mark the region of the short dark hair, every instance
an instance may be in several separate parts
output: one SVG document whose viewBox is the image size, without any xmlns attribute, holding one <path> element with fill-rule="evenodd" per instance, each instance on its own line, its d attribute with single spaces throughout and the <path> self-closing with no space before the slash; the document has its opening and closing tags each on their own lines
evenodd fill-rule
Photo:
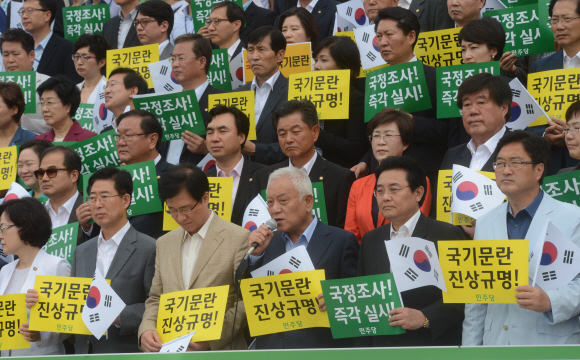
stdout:
<svg viewBox="0 0 580 360">
<path fill-rule="evenodd" d="M 463 103 L 463 98 L 467 95 L 476 93 L 484 89 L 488 89 L 491 99 L 500 107 L 507 104 L 508 110 L 505 116 L 506 123 L 510 120 L 512 112 L 511 107 L 513 97 L 510 86 L 503 76 L 499 75 L 495 76 L 489 73 L 481 73 L 469 77 L 465 79 L 458 89 L 457 102 L 459 109 L 462 109 Z"/>
<path fill-rule="evenodd" d="M 11 117 L 15 123 L 19 124 L 26 105 L 22 91 L 18 85 L 14 82 L 0 82 L 0 96 L 8 108 L 8 109 L 12 109 L 13 107 L 17 107 L 17 113 Z"/>
<path fill-rule="evenodd" d="M 164 21 L 168 22 L 168 27 L 167 34 L 168 39 L 172 31 L 174 24 L 174 15 L 172 7 L 164 1 L 160 0 L 148 0 L 148 1 L 141 3 L 136 7 L 137 11 L 145 16 L 151 17 L 155 19 L 160 26 Z"/>
<path fill-rule="evenodd" d="M 385 124 L 394 123 L 397 125 L 401 138 L 403 144 L 408 146 L 412 143 L 415 130 L 415 125 L 414 118 L 407 113 L 397 109 L 391 108 L 385 108 L 371 118 L 367 126 L 367 135 L 371 136 L 374 130 L 379 126 Z"/>
<path fill-rule="evenodd" d="M 4 42 L 19 42 L 21 45 L 24 51 L 28 54 L 35 49 L 34 42 L 34 38 L 28 33 L 22 29 L 18 28 L 9 28 L 4 31 L 0 36 L 0 51 Z"/>
<path fill-rule="evenodd" d="M 314 52 L 312 57 L 317 58 L 321 50 L 328 48 L 329 51 L 333 59 L 340 69 L 349 69 L 351 72 L 351 82 L 360 75 L 361 62 L 360 61 L 360 53 L 356 44 L 350 37 L 344 36 L 330 36 L 332 37 L 327 37 L 321 40 Z"/>
<path fill-rule="evenodd" d="M 19 147 L 19 155 L 23 150 L 28 149 L 32 149 L 39 159 L 40 161 L 41 155 L 46 149 L 56 146 L 54 144 L 46 140 L 33 139 L 25 142 Z"/>
<path fill-rule="evenodd" d="M 277 54 L 281 50 L 286 50 L 287 43 L 285 38 L 281 31 L 270 26 L 263 26 L 258 28 L 251 32 L 248 36 L 248 45 L 254 45 L 258 44 L 267 37 L 269 37 L 271 49 Z"/>
<path fill-rule="evenodd" d="M 58 146 L 53 146 L 46 149 L 42 152 L 39 159 L 39 163 L 41 163 L 44 157 L 52 153 L 59 152 L 63 154 L 64 158 L 63 164 L 65 168 L 75 170 L 79 173 L 79 177 L 77 183 L 80 182 L 81 176 L 82 166 L 82 162 L 80 157 L 76 151 L 67 146 L 57 145 Z"/>
<path fill-rule="evenodd" d="M 177 37 L 174 41 L 175 45 L 185 42 L 192 42 L 192 51 L 196 57 L 204 57 L 206 60 L 205 71 L 208 75 L 212 57 L 212 50 L 211 43 L 206 38 L 199 34 L 186 33 Z"/>
<path fill-rule="evenodd" d="M 458 38 L 459 44 L 463 41 L 484 45 L 490 50 L 495 48 L 498 51 L 493 60 L 499 61 L 504 51 L 506 34 L 505 36 L 505 31 L 501 23 L 494 18 L 490 17 L 484 17 L 479 19 L 471 21 L 462 28 L 459 33 Z"/>
<path fill-rule="evenodd" d="M 385 171 L 392 170 L 404 170 L 406 173 L 406 179 L 409 184 L 410 190 L 414 192 L 419 187 L 424 187 L 424 193 L 419 203 L 419 207 L 423 204 L 427 191 L 427 185 L 426 174 L 423 168 L 412 158 L 405 156 L 390 156 L 382 161 L 375 171 L 375 175 L 378 183 L 379 176 Z"/>
<path fill-rule="evenodd" d="M 80 103 L 80 92 L 75 83 L 66 76 L 64 75 L 56 75 L 43 82 L 37 89 L 37 92 L 41 98 L 44 92 L 48 90 L 54 90 L 63 105 L 70 105 L 70 114 L 71 120 L 75 115 Z"/>
<path fill-rule="evenodd" d="M 47 243 L 51 236 L 52 232 L 52 222 L 47 210 L 41 202 L 34 198 L 30 197 L 6 201 L 0 207 L 0 214 L 5 213 L 7 218 L 19 229 L 18 233 L 21 240 L 26 244 L 37 248 L 41 248 Z"/>
<path fill-rule="evenodd" d="M 281 14 L 278 23 L 278 30 L 282 31 L 283 26 L 284 22 L 288 17 L 295 16 L 298 18 L 306 34 L 306 36 L 310 38 L 311 46 L 312 49 L 316 49 L 318 46 L 319 28 L 318 23 L 312 14 L 307 10 L 301 7 L 293 7 Z"/>
<path fill-rule="evenodd" d="M 552 17 L 553 11 L 555 4 L 559 1 L 565 1 L 563 0 L 551 0 L 548 10 L 549 12 L 549 16 Z M 579 15 L 580 15 L 580 0 L 576 0 L 577 4 L 575 12 Z"/>
<path fill-rule="evenodd" d="M 159 120 L 151 112 L 144 110 L 134 109 L 122 114 L 116 119 L 117 128 L 124 118 L 135 116 L 141 118 L 140 126 L 143 132 L 147 134 L 151 134 L 154 133 L 158 134 L 158 140 L 156 144 L 156 150 L 159 151 L 163 137 L 163 129 L 161 125 Z"/>
<path fill-rule="evenodd" d="M 138 87 L 138 95 L 147 94 L 149 89 L 148 90 L 148 85 L 144 78 L 137 72 L 130 68 L 120 67 L 111 71 L 109 78 L 114 75 L 119 74 L 124 74 L 124 83 L 125 89 L 129 90 L 134 87 Z"/>
<path fill-rule="evenodd" d="M 50 20 L 49 25 L 54 21 L 57 14 L 58 9 L 57 0 L 38 0 L 41 9 L 50 11 L 51 12 L 51 16 Z M 26 3 L 27 0 L 22 1 Z"/>
<path fill-rule="evenodd" d="M 318 114 L 315 105 L 311 101 L 307 100 L 290 100 L 286 102 L 283 102 L 276 107 L 272 114 L 272 124 L 275 132 L 276 132 L 280 117 L 285 117 L 295 113 L 300 113 L 303 122 L 308 125 L 309 129 L 312 129 L 315 125 L 319 125 Z"/>
<path fill-rule="evenodd" d="M 87 193 L 84 195 L 89 197 L 92 187 L 96 181 L 101 180 L 113 180 L 115 190 L 122 196 L 128 193 L 131 198 L 133 192 L 133 188 L 132 177 L 128 171 L 119 169 L 115 167 L 105 167 L 98 170 L 90 176 L 87 186 Z"/>
<path fill-rule="evenodd" d="M 234 116 L 234 120 L 237 130 L 238 135 L 241 133 L 245 135 L 245 139 L 247 140 L 249 134 L 249 130 L 250 126 L 249 119 L 246 114 L 237 108 L 233 106 L 230 107 L 222 105 L 218 105 L 210 110 L 208 114 L 207 123 L 206 128 L 216 116 L 230 113 Z M 241 145 L 242 149 L 244 148 L 245 142 Z"/>
<path fill-rule="evenodd" d="M 104 59 L 106 61 L 106 54 L 108 50 L 111 50 L 111 46 L 103 35 L 99 34 L 83 34 L 78 38 L 73 47 L 72 54 L 75 54 L 80 48 L 88 47 L 90 52 L 94 54 L 96 58 L 97 63 Z M 101 74 L 104 75 L 106 74 L 106 63 L 101 69 Z"/>
<path fill-rule="evenodd" d="M 235 3 L 231 1 L 226 0 L 226 1 L 219 2 L 214 4 L 211 10 L 213 11 L 222 7 L 226 7 L 226 16 L 229 22 L 232 23 L 236 21 L 241 21 L 241 25 L 238 34 L 242 34 L 241 33 L 245 26 L 245 14 L 243 8 L 239 6 Z"/>
<path fill-rule="evenodd" d="M 415 40 L 412 47 L 414 49 L 416 43 L 417 43 L 420 31 L 420 24 L 418 19 L 416 15 L 409 10 L 397 6 L 393 7 L 383 8 L 379 10 L 377 15 L 374 20 L 375 22 L 375 32 L 377 31 L 379 22 L 382 20 L 393 20 L 397 21 L 397 27 L 401 29 L 406 37 L 411 31 L 415 31 Z"/>
<path fill-rule="evenodd" d="M 195 165 L 187 163 L 184 163 L 170 168 L 164 172 L 159 181 L 159 186 L 158 191 L 161 201 L 163 202 L 178 195 L 182 190 L 186 190 L 196 201 L 201 201 L 205 193 L 209 191 L 209 182 L 207 177 L 203 171 Z"/>
<path fill-rule="evenodd" d="M 530 132 L 522 130 L 515 130 L 517 131 L 506 132 L 504 136 L 499 141 L 496 147 L 493 157 L 496 161 L 499 153 L 504 146 L 514 143 L 521 143 L 530 158 L 532 162 L 537 163 L 531 166 L 535 166 L 540 163 L 544 164 L 544 171 L 539 181 L 540 186 L 543 184 L 543 180 L 548 171 L 550 163 L 551 153 L 550 146 L 544 137 L 541 137 Z"/>
<path fill-rule="evenodd" d="M 566 121 L 570 121 L 571 119 L 580 115 L 580 100 L 577 100 L 569 106 L 566 112 L 565 117 Z"/>
</svg>

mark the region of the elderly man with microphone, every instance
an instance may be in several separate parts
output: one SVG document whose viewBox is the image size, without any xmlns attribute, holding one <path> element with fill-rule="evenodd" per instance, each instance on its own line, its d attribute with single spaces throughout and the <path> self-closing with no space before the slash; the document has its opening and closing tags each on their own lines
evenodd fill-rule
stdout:
<svg viewBox="0 0 580 360">
<path fill-rule="evenodd" d="M 248 240 L 250 247 L 256 247 L 249 259 L 249 270 L 252 271 L 274 260 L 285 253 L 301 246 L 305 246 L 315 268 L 325 270 L 326 279 L 348 278 L 356 276 L 359 245 L 355 236 L 351 233 L 338 228 L 326 225 L 312 215 L 314 201 L 311 182 L 308 176 L 303 170 L 291 166 L 277 170 L 270 174 L 266 193 L 269 214 L 277 225 L 268 222 L 252 232 Z M 256 349 L 328 348 L 345 347 L 351 344 L 343 339 L 333 340 L 330 328 L 311 328 L 261 336 L 256 338 Z"/>
</svg>

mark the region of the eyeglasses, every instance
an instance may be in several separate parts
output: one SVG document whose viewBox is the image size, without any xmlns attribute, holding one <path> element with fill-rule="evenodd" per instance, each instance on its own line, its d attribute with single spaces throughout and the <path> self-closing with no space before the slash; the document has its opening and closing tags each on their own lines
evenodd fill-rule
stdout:
<svg viewBox="0 0 580 360">
<path fill-rule="evenodd" d="M 185 215 L 190 214 L 193 210 L 199 203 L 198 201 L 192 208 L 188 209 L 178 209 L 180 210 L 173 209 L 169 210 L 165 210 L 167 214 L 169 214 L 174 217 L 178 215 L 178 213 Z"/>
<path fill-rule="evenodd" d="M 375 190 L 373 193 L 376 198 L 379 197 L 383 197 L 385 194 L 386 193 L 393 196 L 398 194 L 401 190 L 411 186 L 403 186 L 405 187 L 395 188 L 390 188 L 386 190 L 382 188 L 380 189 Z"/>
<path fill-rule="evenodd" d="M 140 25 L 144 28 L 150 23 L 158 21 L 154 19 L 144 19 L 142 20 L 134 20 L 133 22 L 133 26 L 134 24 L 135 28 L 139 26 Z"/>
<path fill-rule="evenodd" d="M 88 197 L 85 198 L 85 201 L 89 203 L 94 204 L 99 200 L 103 204 L 107 203 L 111 200 L 109 199 L 118 196 L 122 196 L 119 194 L 115 194 L 117 195 L 106 195 L 98 197 L 94 196 Z"/>
<path fill-rule="evenodd" d="M 59 101 L 52 101 L 48 102 L 40 102 L 41 109 L 43 107 L 51 107 L 56 104 L 61 102 Z"/>
<path fill-rule="evenodd" d="M 148 135 L 151 133 L 143 133 L 139 134 L 132 134 L 120 135 L 116 134 L 112 136 L 115 140 L 117 142 L 121 140 L 125 140 L 127 142 L 133 141 L 134 137 L 144 135 Z"/>
<path fill-rule="evenodd" d="M 0 227 L 0 234 L 3 234 L 4 232 L 4 230 L 6 230 L 17 225 L 13 224 L 11 225 L 7 225 Z"/>
<path fill-rule="evenodd" d="M 104 85 L 103 84 L 103 89 L 105 90 L 109 87 L 111 88 L 117 85 L 122 83 L 114 80 L 112 80 L 108 82 Z"/>
<path fill-rule="evenodd" d="M 551 18 L 547 21 L 548 25 L 549 25 L 553 26 L 558 24 L 560 22 L 567 24 L 571 23 L 574 20 L 580 18 L 580 17 L 566 17 L 564 18 Z"/>
<path fill-rule="evenodd" d="M 83 64 L 93 58 L 96 58 L 96 56 L 90 56 L 86 54 L 80 55 L 73 54 L 71 57 L 74 63 L 82 60 Z"/>
<path fill-rule="evenodd" d="M 568 127 L 563 129 L 563 133 L 566 134 L 569 132 L 573 134 L 580 133 L 580 127 Z"/>
<path fill-rule="evenodd" d="M 33 11 L 40 11 L 45 12 L 50 10 L 40 9 L 32 8 L 28 8 L 24 9 L 22 8 L 17 12 L 19 16 L 23 16 L 25 12 L 27 16 L 28 15 L 31 15 Z"/>
<path fill-rule="evenodd" d="M 49 168 L 45 170 L 43 169 L 39 169 L 35 171 L 34 172 L 35 177 L 39 180 L 41 180 L 44 176 L 46 172 L 47 177 L 49 178 L 53 178 L 57 176 L 58 171 L 72 171 L 75 169 L 69 169 L 65 168 L 59 169 L 61 168 Z"/>
<path fill-rule="evenodd" d="M 503 170 L 506 166 L 513 169 L 521 169 L 524 163 L 525 164 L 538 164 L 537 162 L 525 161 L 513 161 L 511 162 L 494 162 L 493 165 L 494 170 Z"/>
<path fill-rule="evenodd" d="M 218 26 L 220 22 L 225 21 L 230 21 L 227 19 L 209 19 L 205 21 L 205 25 L 208 26 L 211 24 L 212 25 L 215 27 L 217 27 Z"/>
<path fill-rule="evenodd" d="M 177 57 L 172 56 L 168 58 L 168 60 L 171 64 L 172 63 L 176 61 L 180 63 L 182 63 L 187 59 L 192 58 L 197 59 L 200 57 L 194 56 L 188 56 L 190 57 L 185 56 L 181 56 Z"/>
<path fill-rule="evenodd" d="M 369 137 L 369 141 L 373 142 L 373 141 L 377 142 L 381 140 L 392 141 L 396 138 L 394 137 L 399 137 L 402 135 L 388 134 L 379 135 L 381 134 L 376 134 L 374 135 L 370 135 Z"/>
</svg>

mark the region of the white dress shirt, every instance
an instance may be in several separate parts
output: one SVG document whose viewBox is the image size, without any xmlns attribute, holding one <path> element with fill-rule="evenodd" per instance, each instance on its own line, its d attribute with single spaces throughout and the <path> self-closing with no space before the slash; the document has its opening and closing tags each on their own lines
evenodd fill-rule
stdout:
<svg viewBox="0 0 580 360">
<path fill-rule="evenodd" d="M 108 240 L 104 240 L 102 230 L 100 232 L 97 242 L 97 258 L 96 267 L 101 273 L 105 278 L 114 258 L 120 244 L 122 240 L 131 226 L 128 220 L 125 225 L 114 235 Z"/>
<path fill-rule="evenodd" d="M 241 41 L 239 38 L 232 46 L 228 48 L 228 59 L 230 62 L 232 58 L 234 54 L 234 53 Z"/>
<path fill-rule="evenodd" d="M 118 48 L 121 49 L 124 47 L 124 43 L 125 41 L 131 26 L 137 15 L 137 10 L 135 7 L 124 19 L 122 16 L 122 12 L 118 15 L 121 17 L 118 32 Z"/>
<path fill-rule="evenodd" d="M 210 216 L 197 233 L 190 235 L 186 230 L 185 232 L 182 245 L 182 275 L 185 289 L 189 289 L 189 285 L 191 280 L 191 276 L 203 241 L 206 236 L 209 225 L 214 217 L 214 213 L 212 210 Z"/>
<path fill-rule="evenodd" d="M 418 221 L 420 217 L 421 212 L 419 209 L 405 224 L 400 227 L 398 231 L 394 231 L 392 224 L 390 224 L 390 239 L 404 238 L 411 237 Z"/>
<path fill-rule="evenodd" d="M 305 9 L 309 12 L 312 13 L 313 10 L 318 1 L 319 0 L 312 0 L 306 7 Z M 302 7 L 300 3 L 300 0 L 298 0 L 297 3 L 297 7 Z"/>
<path fill-rule="evenodd" d="M 35 58 L 33 68 L 35 72 L 38 68 L 38 66 L 43 54 L 44 50 L 46 47 L 53 34 L 52 30 L 35 48 Z"/>
<path fill-rule="evenodd" d="M 579 52 L 575 55 L 573 57 L 569 57 L 566 52 L 567 51 L 563 51 L 563 56 L 564 54 L 563 61 L 563 69 L 576 68 L 580 67 L 580 52 Z"/>
<path fill-rule="evenodd" d="M 73 209 L 75 203 L 80 193 L 77 191 L 69 200 L 65 202 L 62 206 L 58 207 L 58 214 L 53 210 L 50 198 L 45 204 L 45 206 L 48 211 L 50 217 L 52 222 L 52 228 L 54 229 L 61 226 L 68 224 L 68 221 Z"/>
<path fill-rule="evenodd" d="M 483 144 L 476 148 L 475 142 L 471 139 L 468 143 L 467 146 L 472 156 L 469 168 L 473 170 L 481 171 L 481 170 L 486 163 L 494 152 L 499 141 L 502 138 L 506 131 L 506 127 L 502 127 L 502 129 Z"/>
<path fill-rule="evenodd" d="M 316 160 L 317 156 L 317 152 L 315 150 L 314 155 L 301 169 L 307 174 L 308 175 L 309 175 Z M 291 160 L 289 158 L 289 167 L 294 167 Z"/>
<path fill-rule="evenodd" d="M 260 118 L 261 113 L 265 105 L 270 94 L 273 90 L 274 85 L 280 75 L 279 69 L 277 72 L 259 87 L 257 82 L 257 78 L 255 76 L 251 85 L 251 90 L 255 90 L 255 120 L 256 126 Z"/>
<path fill-rule="evenodd" d="M 409 10 L 411 1 L 403 0 L 399 0 L 399 2 L 398 6 L 403 8 Z"/>
<path fill-rule="evenodd" d="M 228 175 L 233 178 L 232 201 L 232 209 L 236 198 L 237 193 L 241 175 L 243 169 L 244 161 L 243 155 L 240 160 Z M 216 162 L 216 169 L 218 177 L 228 177 L 222 169 L 221 170 L 219 166 Z"/>
</svg>

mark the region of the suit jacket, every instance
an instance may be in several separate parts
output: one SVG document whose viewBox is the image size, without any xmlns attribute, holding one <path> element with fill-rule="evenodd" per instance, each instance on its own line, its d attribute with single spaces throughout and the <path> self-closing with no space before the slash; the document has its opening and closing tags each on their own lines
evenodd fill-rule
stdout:
<svg viewBox="0 0 580 360">
<path fill-rule="evenodd" d="M 277 16 L 277 14 L 271 10 L 262 8 L 258 6 L 252 2 L 244 12 L 245 14 L 245 20 L 246 24 L 245 28 L 241 31 L 240 36 L 242 42 L 247 44 L 248 37 L 251 32 L 256 29 L 263 26 L 273 26 Z"/>
<path fill-rule="evenodd" d="M 356 273 L 356 265 L 359 249 L 358 243 L 353 234 L 341 229 L 326 225 L 316 219 L 317 224 L 310 241 L 306 249 L 316 270 L 323 269 L 327 280 L 355 277 Z M 329 328 L 310 328 L 260 336 L 256 337 L 256 349 L 287 349 L 310 348 L 334 348 L 347 347 L 352 344 L 346 339 L 333 339 Z M 261 257 L 250 269 L 250 272 L 272 261 L 287 252 L 281 232 L 275 232 L 273 238 Z"/>
<path fill-rule="evenodd" d="M 79 223 L 79 227 L 77 241 L 77 246 L 98 235 L 100 231 L 100 226 L 96 224 L 93 224 L 91 230 L 90 234 L 86 234 L 83 230 L 82 226 Z M 72 211 L 69 217 L 67 224 L 70 224 L 79 221 L 76 214 L 76 211 L 79 206 L 83 204 L 83 194 L 80 192 L 73 206 Z"/>
<path fill-rule="evenodd" d="M 154 276 L 149 297 L 145 304 L 145 311 L 142 322 L 139 328 L 139 340 L 144 331 L 156 329 L 159 299 L 162 294 L 190 289 L 195 289 L 218 286 L 229 285 L 229 291 L 222 334 L 220 339 L 209 342 L 211 350 L 229 350 L 232 339 L 232 330 L 234 314 L 234 278 L 235 272 L 248 248 L 249 231 L 238 226 L 225 221 L 214 214 L 200 249 L 189 284 L 184 284 L 182 273 L 182 242 L 185 233 L 183 228 L 179 227 L 158 239 L 157 244 L 157 253 Z M 243 350 L 247 349 L 242 329 L 246 324 L 245 309 L 242 301 L 239 301 L 234 332 L 233 350 Z"/>
<path fill-rule="evenodd" d="M 254 198 L 250 197 L 252 190 L 253 179 L 255 175 L 255 172 L 265 167 L 264 165 L 260 164 L 244 159 L 244 162 L 236 195 L 233 205 L 232 210 L 231 222 L 242 227 L 243 218 L 245 210 L 248 205 Z M 207 177 L 217 177 L 217 169 L 214 167 L 206 172 Z"/>
<path fill-rule="evenodd" d="M 256 148 L 255 161 L 262 164 L 269 165 L 275 164 L 286 158 L 282 151 L 278 142 L 278 135 L 272 124 L 272 114 L 277 105 L 288 100 L 288 79 L 280 74 L 274 85 L 273 91 L 269 95 L 260 115 L 256 128 L 257 139 L 255 142 Z M 247 91 L 251 90 L 251 82 L 233 91 Z"/>
<path fill-rule="evenodd" d="M 311 182 L 323 182 L 328 224 L 328 225 L 343 228 L 345 225 L 346 211 L 350 189 L 355 180 L 354 173 L 348 169 L 343 168 L 316 155 L 317 156 L 309 175 Z M 271 173 L 278 169 L 289 166 L 289 159 L 282 162 L 265 168 L 256 172 L 254 192 L 251 199 L 267 188 L 268 178 Z"/>
<path fill-rule="evenodd" d="M 336 7 L 340 3 L 334 0 L 318 0 L 311 13 L 314 17 L 319 27 L 319 36 L 318 40 L 320 41 L 326 37 L 333 36 L 334 30 L 335 15 L 337 10 Z M 279 21 L 280 15 L 289 9 L 296 7 L 298 0 L 274 0 L 274 11 L 278 16 L 274 26 L 277 27 Z"/>
<path fill-rule="evenodd" d="M 75 339 L 75 354 L 88 354 L 88 342 L 92 343 L 93 353 L 132 353 L 139 352 L 138 346 L 137 331 L 142 319 L 145 308 L 145 301 L 148 297 L 155 268 L 156 245 L 154 239 L 137 231 L 131 225 L 119 245 L 105 278 L 111 280 L 111 286 L 126 305 L 120 315 L 120 329 L 112 324 L 107 331 L 108 338 L 103 336 L 99 341 L 93 336 L 77 335 Z M 74 253 L 71 275 L 73 277 L 90 278 L 94 275 L 97 261 L 98 243 L 98 236 L 77 247 Z"/>
<path fill-rule="evenodd" d="M 558 174 L 560 174 L 574 171 L 579 170 L 580 170 L 580 163 L 579 165 L 562 169 L 559 172 L 558 170 Z"/>
<path fill-rule="evenodd" d="M 44 50 L 36 71 L 49 76 L 65 75 L 76 84 L 84 80 L 77 72 L 71 57 L 72 51 L 74 44 L 70 41 L 62 38 L 53 33 Z"/>
<path fill-rule="evenodd" d="M 463 345 L 539 345 L 578 344 L 580 340 L 580 322 L 578 316 L 580 312 L 580 275 L 577 275 L 570 283 L 555 290 L 547 290 L 551 305 L 551 311 L 540 313 L 523 309 L 516 304 L 466 304 L 463 326 Z M 529 227 L 525 239 L 529 239 L 529 250 L 533 249 L 541 234 L 547 220 L 551 221 L 560 231 L 580 247 L 580 210 L 577 206 L 561 202 L 544 193 L 542 200 Z M 507 226 L 507 209 L 508 203 L 504 203 L 478 218 L 475 233 L 474 240 L 489 239 L 508 239 Z"/>
<path fill-rule="evenodd" d="M 170 43 L 169 42 L 161 53 L 160 53 L 159 58 L 160 62 L 162 60 L 168 59 L 170 57 L 171 57 L 174 47 L 174 45 Z"/>
<path fill-rule="evenodd" d="M 23 128 L 19 125 L 17 130 L 13 136 L 10 142 L 9 146 L 21 145 L 25 142 L 33 139 L 37 136 L 34 132 L 27 130 Z"/>
<path fill-rule="evenodd" d="M 530 73 L 534 73 L 544 71 L 563 69 L 564 50 L 561 50 L 551 55 L 540 59 L 536 61 L 532 64 L 532 68 Z"/>
<path fill-rule="evenodd" d="M 111 45 L 112 49 L 126 48 L 136 46 L 142 45 L 137 35 L 135 26 L 132 23 L 126 37 L 124 44 L 118 44 L 118 40 L 120 21 L 120 16 L 115 16 L 110 19 L 104 23 L 103 28 L 103 35 Z"/>
<path fill-rule="evenodd" d="M 457 345 L 461 344 L 461 326 L 464 316 L 464 304 L 444 304 L 442 300 L 442 291 L 434 286 L 426 286 L 402 292 L 401 297 L 405 307 L 419 310 L 430 320 L 431 329 L 422 328 L 414 330 L 409 330 L 404 334 L 389 336 L 377 336 L 359 339 L 360 345 L 378 347 L 405 346 L 430 346 Z M 391 267 L 385 244 L 390 238 L 391 224 L 369 231 L 362 239 L 359 256 L 357 276 L 363 276 L 389 273 Z M 411 237 L 416 237 L 431 241 L 437 246 L 438 240 L 463 240 L 464 236 L 460 229 L 450 224 L 430 219 L 421 214 Z"/>
<path fill-rule="evenodd" d="M 455 27 L 455 23 L 450 17 L 448 13 L 447 0 L 412 0 L 410 4 L 409 10 L 415 14 L 419 20 L 421 32 L 425 32 L 453 28 Z"/>
<path fill-rule="evenodd" d="M 56 16 L 53 22 L 53 33 L 57 34 L 58 36 L 62 38 L 64 37 L 63 14 L 62 9 L 66 6 L 70 6 L 66 4 L 61 0 L 56 2 L 57 6 Z M 12 1 L 8 5 L 6 12 L 6 28 L 10 27 L 11 21 L 11 5 Z M 13 0 L 15 2 L 23 3 L 23 0 Z"/>
<path fill-rule="evenodd" d="M 97 135 L 97 134 L 88 130 L 82 128 L 80 124 L 75 120 L 73 118 L 73 123 L 67 134 L 62 141 L 68 142 L 69 141 L 79 142 L 87 139 Z M 53 129 L 45 133 L 37 136 L 34 139 L 45 140 L 53 142 L 55 138 L 55 133 Z"/>
<path fill-rule="evenodd" d="M 244 41 L 240 41 L 240 42 L 236 48 L 231 58 L 232 59 L 233 59 L 240 54 L 241 51 L 242 53 L 242 49 L 246 48 L 247 46 L 245 42 Z"/>
</svg>

